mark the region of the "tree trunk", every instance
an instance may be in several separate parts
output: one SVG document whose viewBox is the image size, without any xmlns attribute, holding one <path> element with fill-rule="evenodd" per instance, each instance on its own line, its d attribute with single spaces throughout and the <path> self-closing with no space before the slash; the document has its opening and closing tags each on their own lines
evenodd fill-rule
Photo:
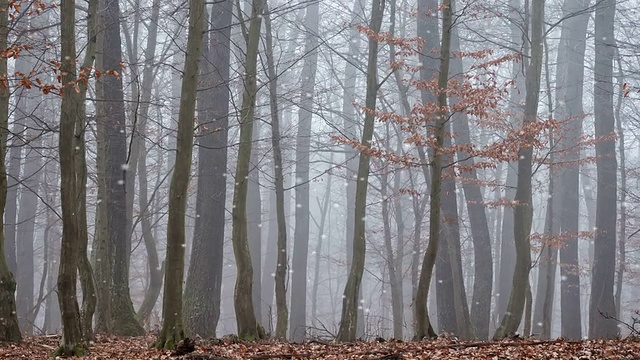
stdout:
<svg viewBox="0 0 640 360">
<path fill-rule="evenodd" d="M 260 170 L 260 149 L 257 145 L 252 147 L 250 169 L 248 177 L 249 181 L 248 186 L 248 199 L 246 215 L 247 217 L 247 233 L 252 264 L 253 271 L 252 288 L 252 299 L 256 318 L 261 320 L 261 280 L 262 248 L 261 244 L 262 208 L 260 189 L 260 178 L 259 174 Z M 254 145 L 259 143 L 261 127 L 259 122 L 254 121 L 253 125 L 254 127 L 252 137 Z"/>
<path fill-rule="evenodd" d="M 311 127 L 318 53 L 317 49 L 319 38 L 318 33 L 319 17 L 319 2 L 313 1 L 307 8 L 304 23 L 306 35 L 304 51 L 305 55 L 303 67 L 301 73 L 301 96 L 298 114 L 298 131 L 296 141 L 296 178 L 295 197 L 296 205 L 294 238 L 292 260 L 291 295 L 299 300 L 291 302 L 290 339 L 294 341 L 302 341 L 306 338 L 307 292 L 307 274 L 309 231 L 309 218 L 310 214 L 309 199 L 310 184 L 309 180 Z"/>
<path fill-rule="evenodd" d="M 265 336 L 264 331 L 258 323 L 255 315 L 252 297 L 252 287 L 253 272 L 249 247 L 247 229 L 247 201 L 248 179 L 251 156 L 253 126 L 256 102 L 257 86 L 257 60 L 264 4 L 264 0 L 252 0 L 251 17 L 249 21 L 249 29 L 243 28 L 247 36 L 243 98 L 240 114 L 240 137 L 235 179 L 232 218 L 232 241 L 237 270 L 234 299 L 238 336 L 243 339 L 255 340 Z"/>
<path fill-rule="evenodd" d="M 595 19 L 595 46 L 596 52 L 594 70 L 594 98 L 597 103 L 594 109 L 596 145 L 597 171 L 596 230 L 594 245 L 594 253 L 589 314 L 589 338 L 613 338 L 619 334 L 616 321 L 607 317 L 614 317 L 616 313 L 613 288 L 614 284 L 616 255 L 617 187 L 617 165 L 614 138 L 601 139 L 609 136 L 615 132 L 613 100 L 613 61 L 615 48 L 614 23 L 616 0 L 602 0 L 596 8 Z"/>
<path fill-rule="evenodd" d="M 625 138 L 623 130 L 623 121 L 621 117 L 621 110 L 623 98 L 623 92 L 619 91 L 617 95 L 617 100 L 615 112 L 616 125 L 617 133 L 619 137 L 618 142 L 618 149 L 620 156 L 620 166 L 619 168 L 621 180 L 620 199 L 620 226 L 618 238 L 619 247 L 618 252 L 619 256 L 618 261 L 618 268 L 616 272 L 615 302 L 616 316 L 617 319 L 622 319 L 622 294 L 624 277 L 624 273 L 626 269 L 626 241 L 627 237 L 626 224 L 627 216 L 626 212 L 627 186 L 626 161 L 625 142 Z M 616 60 L 618 67 L 619 74 L 617 77 L 618 86 L 622 88 L 624 81 L 624 76 L 619 51 L 616 47 Z"/>
<path fill-rule="evenodd" d="M 364 269 L 366 245 L 365 237 L 366 201 L 370 163 L 369 155 L 365 151 L 361 151 L 359 158 L 354 213 L 354 227 L 353 248 L 351 266 L 344 292 L 342 312 L 337 340 L 342 341 L 354 341 L 356 337 L 358 321 L 358 313 L 360 288 Z M 376 109 L 377 92 L 379 87 L 377 77 L 378 43 L 375 38 L 369 37 L 368 45 L 367 86 L 365 102 L 366 108 L 370 110 L 365 115 L 361 145 L 367 147 L 371 146 L 371 141 L 373 136 L 375 117 L 372 111 Z M 373 0 L 371 19 L 369 29 L 375 34 L 380 33 L 384 9 L 384 2 L 380 0 Z"/>
<path fill-rule="evenodd" d="M 163 325 L 157 341 L 157 347 L 169 349 L 175 348 L 185 336 L 182 313 L 182 299 L 184 272 L 185 238 L 185 217 L 192 158 L 194 125 L 198 76 L 198 66 L 202 51 L 203 34 L 206 15 L 204 2 L 199 0 L 189 0 L 189 29 L 180 104 L 175 165 L 171 181 L 169 196 L 169 216 L 167 228 L 167 249 L 164 293 L 163 298 Z"/>
<path fill-rule="evenodd" d="M 557 107 L 555 115 L 558 120 L 567 122 L 563 125 L 563 134 L 559 141 L 560 161 L 566 164 L 560 172 L 562 194 L 558 209 L 561 226 L 561 233 L 570 236 L 560 250 L 561 275 L 563 280 L 561 284 L 561 336 L 570 339 L 582 339 L 580 285 L 578 249 L 579 213 L 579 166 L 580 154 L 579 143 L 581 138 L 584 113 L 582 108 L 586 38 L 587 27 L 590 15 L 586 11 L 590 4 L 591 0 L 565 0 L 563 7 L 563 17 L 567 17 L 562 26 L 558 57 L 556 89 Z"/>
<path fill-rule="evenodd" d="M 446 91 L 448 83 L 449 66 L 450 62 L 451 34 L 453 23 L 453 0 L 444 0 L 442 7 L 443 11 L 443 16 L 440 59 L 440 69 L 438 79 L 438 110 L 434 126 L 436 146 L 433 150 L 433 159 L 431 163 L 430 214 L 429 242 L 422 265 L 417 293 L 414 301 L 416 321 L 416 331 L 413 337 L 418 340 L 427 337 L 432 337 L 436 335 L 432 327 L 427 310 L 427 302 L 434 264 L 435 264 L 440 240 L 441 224 L 441 202 L 443 159 L 444 154 L 440 151 L 443 147 L 447 121 L 449 117 L 447 110 L 447 96 Z"/>
<path fill-rule="evenodd" d="M 17 319 L 15 297 L 16 283 L 13 275 L 8 265 L 5 250 L 4 224 L 0 224 L 0 318 L 4 319 L 0 324 L 0 341 L 8 341 L 17 342 L 21 341 L 21 335 Z M 7 199 L 7 180 L 5 164 L 9 108 L 10 89 L 5 86 L 0 86 L 0 160 L 0 203 L 0 212 L 4 211 Z M 0 48 L 6 49 L 8 44 L 9 20 L 9 11 L 5 11 L 0 18 Z M 0 60 L 0 73 L 7 74 L 7 58 L 3 56 Z M 0 0 L 0 9 L 9 9 L 9 0 Z M 71 42 L 75 39 L 71 37 Z M 73 21 L 70 26 L 73 27 Z"/>
<path fill-rule="evenodd" d="M 203 58 L 208 59 L 201 64 L 201 82 L 203 89 L 199 96 L 199 120 L 202 132 L 198 139 L 198 177 L 195 224 L 192 250 L 185 288 L 184 301 L 184 316 L 187 333 L 204 337 L 215 337 L 220 314 L 224 243 L 226 190 L 228 117 L 229 99 L 228 83 L 229 79 L 230 44 L 230 27 L 232 16 L 232 1 L 226 0 L 214 3 L 211 12 L 211 31 L 206 34 L 203 46 Z"/>
<path fill-rule="evenodd" d="M 358 68 L 355 66 L 361 62 L 360 58 L 361 34 L 354 25 L 350 31 L 349 35 L 348 52 L 348 60 L 345 64 L 343 85 L 342 108 L 344 134 L 350 138 L 358 138 L 358 126 L 355 109 L 353 103 L 356 99 L 356 82 L 358 78 Z M 345 144 L 343 148 L 345 159 L 346 202 L 345 206 L 346 216 L 345 224 L 346 268 L 350 269 L 353 256 L 353 244 L 355 217 L 354 208 L 356 192 L 356 183 L 358 167 L 358 153 L 350 144 Z M 357 23 L 360 19 L 364 18 L 364 1 L 359 0 L 355 0 L 351 12 L 351 24 Z M 358 309 L 358 315 L 357 334 L 360 338 L 364 333 L 364 313 L 362 309 Z"/>
<path fill-rule="evenodd" d="M 501 338 L 516 333 L 523 316 L 526 294 L 529 282 L 529 275 L 531 263 L 530 234 L 533 211 L 531 182 L 532 178 L 532 165 L 533 147 L 528 143 L 519 149 L 518 174 L 514 210 L 514 231 L 516 254 L 516 264 L 513 276 L 513 282 L 506 313 L 503 317 L 500 327 L 496 331 L 493 338 Z M 543 49 L 542 39 L 544 15 L 544 0 L 532 2 L 531 15 L 531 58 L 527 67 L 526 78 L 526 90 L 524 127 L 537 120 L 537 110 L 539 95 Z M 525 140 L 531 140 L 531 135 L 526 135 Z"/>
<path fill-rule="evenodd" d="M 275 203 L 277 222 L 277 261 L 274 275 L 275 281 L 276 306 L 277 318 L 275 336 L 280 339 L 285 339 L 287 334 L 288 322 L 288 312 L 286 300 L 286 277 L 288 265 L 287 250 L 287 236 L 284 195 L 284 181 L 281 143 L 279 110 L 277 100 L 277 75 L 275 69 L 273 53 L 273 44 L 271 22 L 271 16 L 267 4 L 265 4 L 265 14 L 266 52 L 268 72 L 271 118 L 272 145 L 273 151 L 275 187 Z M 264 299 L 270 302 L 273 299 Z"/>
<path fill-rule="evenodd" d="M 123 87 L 123 82 L 121 76 L 106 76 L 101 78 L 103 89 L 105 107 L 103 116 L 97 120 L 103 122 L 105 145 L 105 164 L 107 235 L 113 258 L 111 298 L 111 317 L 112 326 L 110 330 L 116 334 L 126 336 L 142 335 L 144 330 L 137 321 L 130 295 L 129 284 L 129 266 L 128 261 L 130 254 L 128 243 L 126 187 L 127 139 Z M 104 11 L 104 37 L 102 41 L 102 71 L 120 71 L 120 65 L 122 58 L 120 28 L 120 9 L 118 1 L 106 1 Z"/>
<path fill-rule="evenodd" d="M 61 187 L 61 200 L 63 227 L 60 258 L 60 264 L 57 284 L 63 331 L 60 346 L 56 352 L 59 355 L 71 356 L 84 354 L 84 347 L 82 329 L 76 289 L 77 273 L 80 254 L 79 223 L 75 217 L 78 210 L 76 166 L 75 162 L 75 129 L 79 104 L 82 100 L 73 89 L 73 83 L 77 80 L 76 76 L 75 15 L 75 0 L 63 0 L 61 4 L 61 65 L 63 93 L 61 107 L 59 142 L 59 152 Z"/>
<path fill-rule="evenodd" d="M 484 200 L 481 188 L 477 185 L 478 179 L 476 170 L 473 166 L 474 161 L 464 150 L 457 150 L 457 159 L 469 159 L 461 161 L 460 165 L 471 167 L 470 171 L 462 173 L 462 185 L 469 215 L 474 252 L 474 275 L 473 296 L 471 302 L 471 323 L 475 337 L 483 340 L 488 338 L 489 332 L 493 271 L 493 266 L 491 248 L 491 237 L 484 205 Z M 464 113 L 457 113 L 452 120 L 452 131 L 458 135 L 455 141 L 457 145 L 471 144 L 468 116 Z M 454 57 L 451 61 L 451 74 L 462 74 L 464 70 L 461 57 Z M 452 51 L 460 51 L 460 42 L 457 28 L 452 29 Z M 455 96 L 451 101 L 456 102 Z"/>
<path fill-rule="evenodd" d="M 75 171 L 76 175 L 78 208 L 77 213 L 79 243 L 80 249 L 78 261 L 78 269 L 83 297 L 81 311 L 81 323 L 84 339 L 88 342 L 93 339 L 93 316 L 97 305 L 96 288 L 93 270 L 87 254 L 88 244 L 86 191 L 87 185 L 87 170 L 85 136 L 86 122 L 86 105 L 85 101 L 87 90 L 86 84 L 82 81 L 78 84 L 79 90 L 78 97 L 79 101 L 76 114 L 75 129 L 76 148 L 75 155 Z M 93 66 L 95 58 L 97 34 L 97 17 L 99 4 L 97 0 L 91 0 L 89 4 L 87 22 L 87 37 L 90 39 L 85 50 L 85 57 L 81 66 L 84 70 Z"/>
</svg>

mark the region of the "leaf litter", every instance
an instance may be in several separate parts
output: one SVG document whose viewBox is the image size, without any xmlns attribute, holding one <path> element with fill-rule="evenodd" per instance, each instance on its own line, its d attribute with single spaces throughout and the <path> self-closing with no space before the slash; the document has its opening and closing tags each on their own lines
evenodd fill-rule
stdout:
<svg viewBox="0 0 640 360">
<path fill-rule="evenodd" d="M 155 336 L 151 335 L 129 338 L 101 335 L 97 335 L 84 358 L 88 360 L 159 360 L 163 359 L 190 360 L 234 360 L 238 359 L 261 360 L 274 360 L 287 359 L 296 360 L 319 359 L 363 359 L 367 360 L 426 359 L 446 360 L 453 359 L 487 359 L 491 360 L 524 359 L 559 359 L 582 360 L 601 359 L 640 360 L 640 339 L 634 338 L 610 340 L 592 340 L 572 341 L 561 339 L 546 341 L 530 339 L 507 339 L 500 341 L 461 341 L 451 337 L 422 341 L 397 341 L 392 339 L 387 341 L 342 343 L 337 342 L 313 341 L 302 343 L 291 343 L 269 340 L 258 342 L 242 342 L 227 338 L 211 340 L 195 339 L 195 351 L 180 356 L 170 350 L 158 350 L 153 347 Z M 59 343 L 59 336 L 25 337 L 21 344 L 0 343 L 0 360 L 19 359 L 52 359 L 52 353 Z"/>
</svg>

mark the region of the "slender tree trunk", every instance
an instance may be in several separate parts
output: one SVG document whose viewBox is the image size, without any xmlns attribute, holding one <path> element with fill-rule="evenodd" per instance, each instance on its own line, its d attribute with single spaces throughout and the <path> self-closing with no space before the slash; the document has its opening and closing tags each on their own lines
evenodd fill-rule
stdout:
<svg viewBox="0 0 640 360">
<path fill-rule="evenodd" d="M 277 223 L 277 259 L 275 271 L 275 285 L 277 316 L 276 329 L 276 337 L 282 339 L 286 339 L 288 324 L 288 312 L 286 300 L 286 277 L 288 265 L 287 252 L 287 235 L 285 211 L 283 163 L 282 158 L 280 127 L 280 118 L 277 98 L 277 76 L 274 63 L 272 31 L 271 24 L 271 16 L 267 5 L 265 3 L 265 21 L 267 66 L 269 82 L 269 91 L 270 99 L 272 143 L 274 163 L 275 193 L 275 204 Z M 265 299 L 270 301 L 273 299 Z"/>
<path fill-rule="evenodd" d="M 78 259 L 80 255 L 79 224 L 76 218 L 76 213 L 78 209 L 75 149 L 75 129 L 79 104 L 82 100 L 73 89 L 73 84 L 77 80 L 75 60 L 76 56 L 75 35 L 75 0 L 63 0 L 61 4 L 61 65 L 63 93 L 61 107 L 59 142 L 59 153 L 61 185 L 61 199 L 63 228 L 58 279 L 57 284 L 63 331 L 57 354 L 71 356 L 84 354 L 84 346 L 80 314 L 77 298 L 76 284 L 77 280 Z"/>
<path fill-rule="evenodd" d="M 616 313 L 613 287 L 614 285 L 616 252 L 617 190 L 617 164 L 614 138 L 598 139 L 596 144 L 597 170 L 596 230 L 594 245 L 594 255 L 592 271 L 591 294 L 589 313 L 589 338 L 614 338 L 618 333 L 616 321 L 607 317 L 614 317 Z M 597 4 L 595 16 L 595 35 L 594 98 L 597 103 L 594 109 L 595 125 L 596 138 L 607 137 L 615 132 L 615 125 L 613 101 L 613 60 L 615 52 L 614 24 L 616 0 L 602 0 Z"/>
<path fill-rule="evenodd" d="M 232 17 L 232 1 L 226 0 L 214 3 L 211 14 L 211 30 L 204 38 L 209 40 L 203 46 L 205 61 L 201 64 L 202 84 L 205 89 L 199 96 L 199 120 L 202 127 L 198 150 L 199 163 L 196 208 L 196 216 L 191 259 L 185 287 L 184 312 L 187 333 L 204 337 L 215 337 L 220 314 L 224 240 L 226 189 L 228 119 L 229 97 L 230 26 Z"/>
<path fill-rule="evenodd" d="M 260 148 L 258 147 L 261 129 L 260 122 L 254 121 L 252 139 L 254 145 L 252 148 L 248 188 L 248 199 L 246 215 L 247 217 L 247 232 L 253 271 L 252 288 L 252 299 L 256 318 L 261 320 L 261 292 L 262 248 L 261 240 L 262 204 L 260 190 Z"/>
<path fill-rule="evenodd" d="M 477 172 L 473 166 L 474 160 L 470 159 L 461 161 L 461 165 L 470 167 L 471 171 L 462 173 L 462 185 L 469 215 L 474 252 L 474 275 L 473 296 L 471 302 L 471 323 L 474 331 L 474 335 L 480 339 L 487 339 L 489 335 L 489 329 L 493 273 L 493 266 L 491 248 L 491 240 L 482 190 L 477 184 L 478 180 Z M 459 113 L 454 115 L 451 123 L 453 132 L 457 134 L 456 145 L 471 144 L 468 116 L 464 113 Z M 464 70 L 461 57 L 454 57 L 451 61 L 451 74 L 462 74 Z M 452 29 L 452 51 L 460 51 L 460 42 L 457 29 Z M 457 150 L 457 156 L 458 160 L 470 158 L 464 150 Z M 455 96 L 451 101 L 456 102 Z"/>
<path fill-rule="evenodd" d="M 178 125 L 176 162 L 171 181 L 169 196 L 169 218 L 167 228 L 167 249 L 164 293 L 163 298 L 163 325 L 157 341 L 157 347 L 170 349 L 175 347 L 185 336 L 182 313 L 185 243 L 185 217 L 189 182 L 191 171 L 197 87 L 198 79 L 198 68 L 202 52 L 203 35 L 205 27 L 206 15 L 204 1 L 198 0 L 189 0 L 189 30 L 183 80 L 182 85 Z"/>
<path fill-rule="evenodd" d="M 365 239 L 366 201 L 370 163 L 369 155 L 365 151 L 360 153 L 357 177 L 354 214 L 354 233 L 351 266 L 343 297 L 342 314 L 337 338 L 341 341 L 355 341 L 357 332 L 359 297 L 365 260 L 366 243 Z M 368 43 L 367 86 L 365 102 L 366 108 L 371 110 L 365 114 L 364 124 L 361 144 L 366 147 L 371 146 L 371 141 L 373 136 L 375 117 L 371 111 L 376 109 L 377 92 L 379 87 L 377 77 L 378 41 L 370 35 Z M 384 2 L 380 0 L 373 0 L 371 19 L 369 29 L 375 34 L 380 33 L 384 11 Z"/>
<path fill-rule="evenodd" d="M 587 25 L 590 17 L 586 11 L 590 4 L 591 0 L 565 0 L 563 7 L 563 17 L 569 17 L 563 24 L 558 55 L 556 97 L 557 107 L 555 117 L 564 122 L 562 135 L 559 141 L 560 161 L 566 165 L 560 170 L 561 192 L 556 191 L 561 197 L 557 209 L 561 226 L 561 233 L 570 237 L 560 249 L 561 276 L 563 280 L 561 284 L 561 336 L 571 339 L 582 339 L 580 285 L 578 249 L 579 213 L 579 167 L 580 153 L 579 144 L 582 133 L 582 123 L 584 115 L 582 106 Z"/>
<path fill-rule="evenodd" d="M 622 294 L 624 277 L 624 273 L 626 269 L 626 223 L 627 217 L 626 210 L 627 184 L 626 163 L 625 140 L 621 115 L 621 109 L 623 97 L 623 91 L 618 91 L 615 113 L 616 123 L 618 138 L 618 149 L 620 156 L 620 166 L 619 168 L 621 180 L 620 197 L 620 226 L 618 238 L 619 249 L 618 250 L 618 267 L 616 275 L 615 301 L 616 315 L 616 319 L 622 319 Z M 616 46 L 616 58 L 619 74 L 617 77 L 618 85 L 622 88 L 624 81 L 624 76 L 622 72 L 622 66 L 619 51 Z"/>
<path fill-rule="evenodd" d="M 453 23 L 453 0 L 444 0 L 442 7 L 443 11 L 443 16 L 440 59 L 440 70 L 438 78 L 438 110 L 435 122 L 435 134 L 436 146 L 433 152 L 430 191 L 429 243 L 425 253 L 419 280 L 418 288 L 414 302 L 416 321 L 416 331 L 414 335 L 414 339 L 421 339 L 425 337 L 432 337 L 436 335 L 429 318 L 426 305 L 434 266 L 439 247 L 441 226 L 441 205 L 443 154 L 441 150 L 443 146 L 447 122 L 449 115 L 447 111 L 447 98 L 446 91 L 448 83 L 449 66 L 450 62 L 451 34 Z"/>
<path fill-rule="evenodd" d="M 252 287 L 253 272 L 249 247 L 247 229 L 247 199 L 248 179 L 251 157 L 253 125 L 255 112 L 257 88 L 257 59 L 264 4 L 264 0 L 252 0 L 251 16 L 248 29 L 243 28 L 246 38 L 247 45 L 246 50 L 243 98 L 240 114 L 240 143 L 236 169 L 232 216 L 233 222 L 232 238 L 234 254 L 236 260 L 237 274 L 234 295 L 234 301 L 238 334 L 241 339 L 254 340 L 265 336 L 264 331 L 258 323 L 255 315 L 252 297 Z"/>
<path fill-rule="evenodd" d="M 7 261 L 5 250 L 5 236 L 4 225 L 0 223 L 0 318 L 4 319 L 0 324 L 0 341 L 8 341 L 17 342 L 21 341 L 21 335 L 17 319 L 15 297 L 16 283 Z M 5 163 L 9 109 L 10 88 L 4 86 L 0 86 L 0 160 L 0 203 L 0 212 L 4 211 L 7 199 L 7 177 Z M 6 49 L 8 44 L 9 20 L 9 0 L 0 0 L 0 9 L 5 9 L 0 18 L 0 48 Z M 7 58 L 3 57 L 0 60 L 0 74 L 7 74 Z M 73 21 L 70 26 L 73 27 Z"/>
<path fill-rule="evenodd" d="M 522 319 L 529 280 L 529 275 L 531 263 L 530 234 L 533 210 L 531 182 L 532 178 L 532 163 L 533 149 L 531 145 L 527 144 L 519 149 L 518 174 L 514 210 L 514 231 L 516 254 L 516 264 L 513 276 L 513 282 L 506 313 L 503 317 L 500 327 L 496 331 L 493 338 L 502 338 L 516 332 Z M 537 120 L 537 110 L 539 95 L 543 49 L 542 41 L 544 14 L 544 0 L 533 1 L 531 11 L 532 16 L 531 25 L 531 58 L 527 67 L 526 78 L 526 91 L 524 127 Z M 526 135 L 527 139 L 531 139 L 531 135 Z"/>
<path fill-rule="evenodd" d="M 111 300 L 111 317 L 112 326 L 110 330 L 116 334 L 126 336 L 134 336 L 143 334 L 144 330 L 137 321 L 130 295 L 129 284 L 129 267 L 128 260 L 130 256 L 128 241 L 126 186 L 127 141 L 123 86 L 123 82 L 121 76 L 106 76 L 101 78 L 105 105 L 104 114 L 98 120 L 103 122 L 105 145 L 105 164 L 107 232 L 113 258 Z M 104 16 L 104 36 L 102 42 L 102 71 L 120 71 L 120 65 L 122 58 L 120 28 L 120 9 L 119 2 L 115 0 L 105 1 Z"/>
<path fill-rule="evenodd" d="M 305 58 L 301 74 L 301 97 L 298 115 L 298 131 L 296 141 L 296 176 L 295 199 L 296 203 L 294 241 L 292 259 L 291 293 L 298 301 L 291 301 L 290 339 L 294 341 L 303 341 L 306 336 L 306 321 L 307 309 L 306 305 L 307 291 L 307 273 L 309 230 L 309 218 L 310 214 L 309 199 L 310 184 L 309 180 L 310 166 L 310 148 L 312 113 L 314 105 L 314 91 L 316 75 L 318 54 L 317 49 L 319 38 L 318 34 L 319 18 L 319 2 L 313 1 L 307 8 L 304 23 L 306 35 L 305 44 Z"/>
</svg>

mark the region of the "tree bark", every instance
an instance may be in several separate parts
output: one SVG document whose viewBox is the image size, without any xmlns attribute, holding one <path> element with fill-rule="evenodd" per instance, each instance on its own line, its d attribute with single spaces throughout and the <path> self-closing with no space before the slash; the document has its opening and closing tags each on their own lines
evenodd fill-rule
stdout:
<svg viewBox="0 0 640 360">
<path fill-rule="evenodd" d="M 606 317 L 616 315 L 613 288 L 614 284 L 616 256 L 617 186 L 617 164 L 614 138 L 601 139 L 609 136 L 615 132 L 613 100 L 613 61 L 615 48 L 614 23 L 616 0 L 602 0 L 597 4 L 595 16 L 595 46 L 596 52 L 594 70 L 594 99 L 598 102 L 594 109 L 596 142 L 597 174 L 596 228 L 589 314 L 589 338 L 613 338 L 618 334 L 617 321 Z"/>
<path fill-rule="evenodd" d="M 267 66 L 269 82 L 269 92 L 270 98 L 272 145 L 273 150 L 276 212 L 277 222 L 277 261 L 274 275 L 275 281 L 276 307 L 277 318 L 275 335 L 278 339 L 286 339 L 288 324 L 288 312 L 286 300 L 286 275 L 288 267 L 287 248 L 287 236 L 284 195 L 284 182 L 282 152 L 281 148 L 280 121 L 278 104 L 277 99 L 277 75 L 275 69 L 273 53 L 273 44 L 270 13 L 267 4 L 265 4 L 265 16 L 266 48 Z M 271 302 L 273 299 L 263 299 Z"/>
<path fill-rule="evenodd" d="M 229 98 L 230 26 L 232 18 L 232 1 L 226 0 L 214 3 L 211 12 L 211 31 L 204 36 L 208 41 L 203 44 L 203 56 L 206 60 L 201 65 L 201 81 L 203 88 L 199 97 L 199 120 L 203 131 L 198 139 L 198 191 L 196 201 L 196 216 L 190 264 L 185 287 L 184 310 L 185 325 L 188 333 L 205 337 L 215 337 L 220 314 L 224 243 L 226 188 L 228 122 Z"/>
<path fill-rule="evenodd" d="M 252 287 L 253 272 L 249 247 L 247 229 L 247 197 L 249 169 L 251 160 L 252 137 L 257 91 L 257 60 L 264 4 L 264 0 L 252 0 L 251 17 L 249 21 L 249 29 L 243 26 L 243 31 L 246 35 L 247 46 L 246 50 L 243 98 L 240 114 L 240 137 L 235 179 L 232 218 L 232 241 L 237 270 L 234 294 L 234 301 L 238 335 L 241 339 L 256 340 L 265 336 L 264 331 L 258 323 L 255 315 L 252 297 Z"/>
<path fill-rule="evenodd" d="M 62 47 L 61 51 L 62 93 L 59 142 L 59 152 L 61 187 L 61 201 L 63 225 L 59 271 L 57 284 L 63 331 L 60 346 L 56 352 L 59 355 L 71 356 L 84 354 L 84 346 L 81 322 L 76 290 L 77 272 L 80 254 L 79 223 L 76 218 L 76 213 L 78 209 L 75 149 L 75 129 L 79 104 L 82 100 L 74 90 L 73 85 L 77 81 L 75 61 L 76 57 L 75 34 L 75 0 L 63 0 L 61 4 L 61 37 Z"/>
<path fill-rule="evenodd" d="M 0 324 L 0 341 L 6 341 L 19 342 L 22 338 L 19 327 L 16 312 L 15 294 L 16 286 L 15 278 L 9 267 L 6 256 L 5 247 L 5 237 L 4 224 L 0 223 L 0 318 L 4 319 Z M 10 89 L 4 85 L 0 87 L 0 160 L 0 203 L 0 214 L 4 211 L 7 199 L 7 171 L 5 163 L 9 110 Z M 5 9 L 0 18 L 0 49 L 6 49 L 8 45 L 9 19 L 9 0 L 0 0 L 0 9 Z M 7 58 L 3 56 L 0 60 L 0 74 L 7 77 Z"/>
<path fill-rule="evenodd" d="M 474 250 L 474 276 L 473 295 L 471 301 L 471 323 L 475 337 L 483 340 L 489 338 L 489 330 L 493 273 L 493 265 L 491 247 L 491 240 L 482 190 L 478 184 L 477 172 L 473 166 L 474 161 L 464 150 L 457 150 L 457 160 L 466 159 L 459 163 L 464 166 L 470 166 L 471 171 L 462 173 L 462 184 L 471 226 L 471 232 Z M 457 145 L 471 144 L 468 116 L 464 113 L 458 113 L 453 115 L 452 124 L 452 131 L 458 135 L 455 141 Z M 451 61 L 451 75 L 462 74 L 464 70 L 461 57 L 454 57 Z M 452 31 L 452 51 L 460 51 L 460 42 L 457 29 L 454 27 Z M 456 102 L 455 96 L 451 101 Z"/>
<path fill-rule="evenodd" d="M 523 316 L 526 295 L 529 284 L 529 275 L 531 263 L 530 235 L 533 210 L 531 181 L 532 177 L 532 166 L 533 148 L 528 141 L 525 145 L 519 149 L 518 174 L 514 210 L 514 233 L 516 253 L 516 265 L 514 270 L 512 287 L 506 312 L 502 319 L 500 327 L 496 331 L 493 338 L 501 338 L 516 333 Z M 542 41 L 544 14 L 544 0 L 538 0 L 532 2 L 531 15 L 531 55 L 526 74 L 526 90 L 524 126 L 536 121 L 539 96 L 543 49 Z M 525 140 L 532 140 L 532 135 L 526 133 Z"/>
<path fill-rule="evenodd" d="M 309 180 L 311 127 L 318 53 L 317 48 L 319 39 L 318 30 L 320 16 L 319 11 L 319 2 L 313 1 L 307 8 L 304 22 L 306 37 L 304 51 L 305 55 L 303 67 L 301 73 L 301 96 L 298 114 L 298 131 L 296 141 L 296 172 L 295 201 L 296 201 L 294 238 L 292 260 L 291 294 L 299 300 L 291 302 L 290 339 L 294 341 L 302 341 L 306 338 L 307 294 L 307 272 L 309 237 L 309 219 L 310 215 L 309 198 L 310 184 Z"/>
<path fill-rule="evenodd" d="M 103 122 L 104 129 L 106 200 L 107 234 L 113 260 L 111 291 L 111 331 L 116 334 L 126 336 L 134 336 L 143 334 L 144 330 L 138 323 L 130 296 L 129 281 L 129 266 L 128 261 L 130 254 L 128 243 L 126 186 L 127 160 L 127 142 L 123 87 L 123 82 L 121 76 L 106 76 L 101 78 L 103 89 L 105 107 L 103 116 L 97 120 Z M 102 72 L 115 71 L 119 73 L 122 59 L 120 28 L 120 9 L 119 2 L 115 0 L 107 0 L 104 5 L 104 37 L 102 41 Z"/>
<path fill-rule="evenodd" d="M 413 337 L 418 340 L 427 337 L 432 337 L 436 335 L 430 321 L 426 306 L 433 269 L 437 257 L 441 231 L 441 209 L 443 154 L 441 150 L 443 146 L 447 122 L 449 115 L 447 111 L 447 96 L 446 91 L 448 83 L 451 43 L 451 34 L 453 23 L 453 0 L 444 0 L 442 7 L 443 11 L 443 17 L 440 56 L 440 69 L 438 79 L 438 94 L 437 98 L 438 110 L 434 126 L 436 146 L 433 150 L 433 158 L 431 162 L 430 215 L 429 241 L 422 265 L 415 301 L 416 331 Z"/>
<path fill-rule="evenodd" d="M 365 151 L 360 151 L 357 178 L 354 213 L 354 227 L 353 248 L 351 266 L 346 286 L 344 291 L 342 312 L 337 340 L 342 341 L 354 341 L 356 337 L 358 321 L 359 294 L 364 270 L 366 243 L 365 239 L 366 201 L 370 163 L 369 155 Z M 365 102 L 365 107 L 370 110 L 365 115 L 361 144 L 366 147 L 371 146 L 374 128 L 375 117 L 372 112 L 376 109 L 377 92 L 379 87 L 377 76 L 378 52 L 378 43 L 376 38 L 370 35 L 368 43 L 367 86 Z M 371 18 L 369 29 L 376 35 L 380 32 L 384 10 L 384 2 L 380 0 L 373 0 Z"/>
<path fill-rule="evenodd" d="M 201 56 L 205 20 L 206 16 L 204 1 L 198 0 L 189 0 L 189 29 L 186 55 L 180 100 L 175 166 L 172 177 L 169 194 L 169 218 L 167 228 L 167 249 L 164 293 L 163 298 L 163 325 L 157 341 L 158 348 L 174 349 L 185 336 L 182 314 L 183 305 L 182 300 L 186 240 L 185 236 L 185 217 L 192 158 L 194 125 L 198 76 L 198 67 Z"/>
</svg>

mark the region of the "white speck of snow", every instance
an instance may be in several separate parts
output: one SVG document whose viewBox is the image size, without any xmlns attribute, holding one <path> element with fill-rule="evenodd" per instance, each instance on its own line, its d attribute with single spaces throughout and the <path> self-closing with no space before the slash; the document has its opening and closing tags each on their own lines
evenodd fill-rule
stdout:
<svg viewBox="0 0 640 360">
<path fill-rule="evenodd" d="M 125 171 L 129 170 L 129 165 L 130 164 L 126 163 L 121 165 L 121 169 Z"/>
<path fill-rule="evenodd" d="M 297 209 L 298 208 L 302 208 L 302 204 L 296 204 Z"/>
<path fill-rule="evenodd" d="M 124 185 L 124 180 L 121 179 L 117 181 L 118 185 Z"/>
</svg>

